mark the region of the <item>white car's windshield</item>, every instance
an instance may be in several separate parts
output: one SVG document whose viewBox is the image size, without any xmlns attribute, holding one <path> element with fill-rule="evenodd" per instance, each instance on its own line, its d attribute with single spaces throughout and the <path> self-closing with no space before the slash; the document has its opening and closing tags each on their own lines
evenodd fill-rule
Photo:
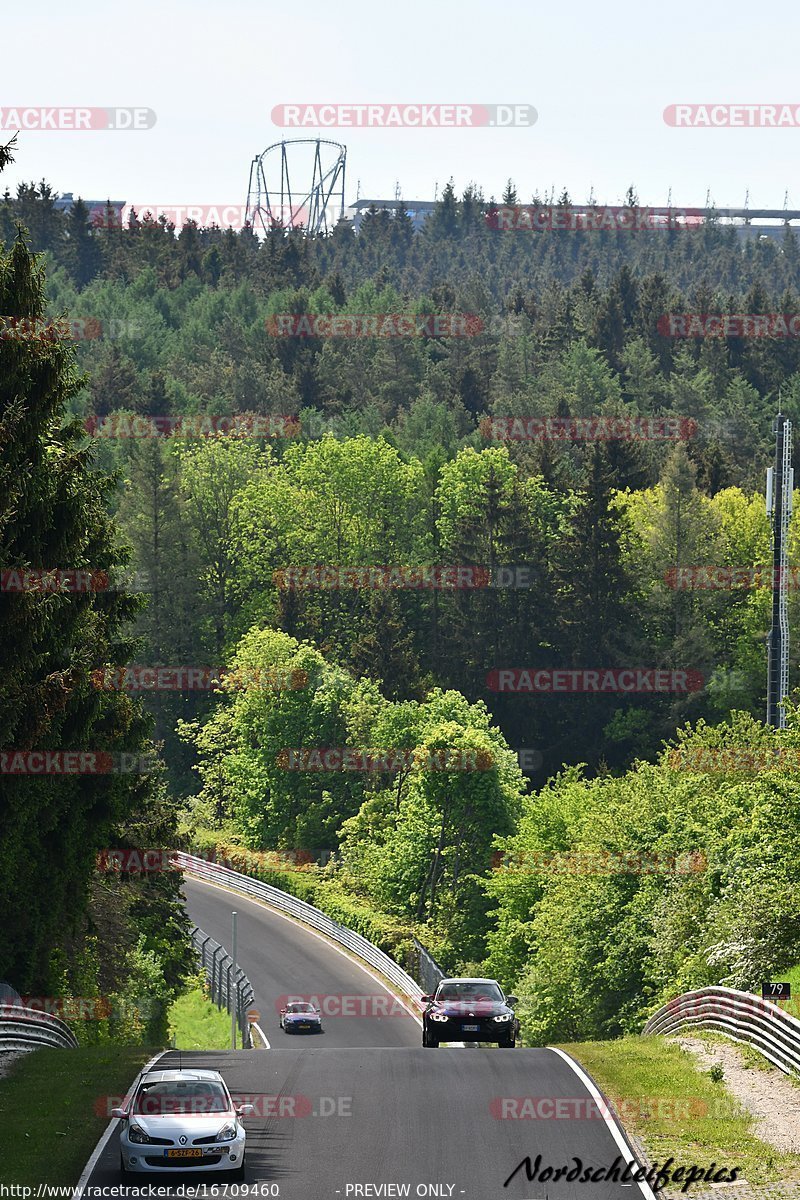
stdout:
<svg viewBox="0 0 800 1200">
<path fill-rule="evenodd" d="M 219 1082 L 203 1080 L 175 1080 L 142 1084 L 136 1097 L 133 1113 L 141 1115 L 194 1114 L 201 1115 L 205 1113 L 217 1114 L 230 1111 L 230 1104 L 224 1089 Z"/>
</svg>

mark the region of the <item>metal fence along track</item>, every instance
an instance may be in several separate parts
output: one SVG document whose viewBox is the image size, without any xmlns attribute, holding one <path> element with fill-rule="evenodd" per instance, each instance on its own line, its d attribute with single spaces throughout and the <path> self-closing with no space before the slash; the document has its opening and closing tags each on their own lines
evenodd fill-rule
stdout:
<svg viewBox="0 0 800 1200">
<path fill-rule="evenodd" d="M 251 1046 L 249 1021 L 246 1016 L 254 1001 L 254 992 L 249 980 L 240 966 L 234 970 L 233 960 L 226 949 L 198 927 L 192 926 L 191 940 L 207 977 L 212 1001 L 230 1013 L 236 1010 L 236 1019 L 240 1030 L 242 1048 Z"/>
</svg>

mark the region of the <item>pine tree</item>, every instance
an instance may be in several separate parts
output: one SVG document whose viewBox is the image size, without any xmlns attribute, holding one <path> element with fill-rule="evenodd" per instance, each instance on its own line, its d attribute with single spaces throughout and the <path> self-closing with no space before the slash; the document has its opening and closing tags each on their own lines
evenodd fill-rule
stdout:
<svg viewBox="0 0 800 1200">
<path fill-rule="evenodd" d="M 510 178 L 509 178 L 502 195 L 502 201 L 504 206 L 513 206 L 517 204 L 518 196 L 515 186 Z"/>
<path fill-rule="evenodd" d="M 405 618 L 398 596 L 391 591 L 370 593 L 367 611 L 361 621 L 362 632 L 354 637 L 349 654 L 344 664 L 355 674 L 382 681 L 384 693 L 390 700 L 421 699 L 423 692 L 419 659 L 414 647 L 414 635 Z"/>
<path fill-rule="evenodd" d="M 66 406 L 82 385 L 74 370 L 74 349 L 68 341 L 12 338 L 0 339 L 0 564 L 5 567 L 116 572 L 124 562 L 106 511 L 114 481 L 92 468 L 93 453 L 77 420 L 64 425 Z M 126 663 L 133 651 L 125 627 L 137 610 L 138 601 L 124 593 L 109 591 L 52 594 L 0 591 L 4 636 L 0 645 L 0 745 L 5 753 L 53 750 L 142 753 L 149 747 L 148 722 L 138 705 L 122 692 L 97 691 L 91 673 L 107 664 Z M 0 976 L 22 991 L 52 988 L 50 965 L 53 950 L 80 921 L 97 852 L 108 843 L 111 829 L 126 810 L 143 806 L 154 782 L 146 773 L 1 774 L 0 779 L 0 906 L 6 918 L 0 931 Z M 45 304 L 42 267 L 19 237 L 8 254 L 0 253 L 0 313 L 42 320 Z"/>
<path fill-rule="evenodd" d="M 91 226 L 89 210 L 82 200 L 78 198 L 73 205 L 66 219 L 66 243 L 64 251 L 64 259 L 68 270 L 78 289 L 83 289 L 99 272 L 102 265 L 102 255 L 99 242 Z"/>
<path fill-rule="evenodd" d="M 458 204 L 455 193 L 453 180 L 451 179 L 443 189 L 441 197 L 430 216 L 426 225 L 426 232 L 447 238 L 453 237 L 458 233 L 459 223 Z"/>
<path fill-rule="evenodd" d="M 606 449 L 599 441 L 588 450 L 585 486 L 579 494 L 579 502 L 562 546 L 563 554 L 560 573 L 564 588 L 564 598 L 561 607 L 561 624 L 565 635 L 564 655 L 574 666 L 617 665 L 630 645 L 634 616 L 630 597 L 633 589 L 622 560 L 620 520 L 611 507 L 616 480 L 610 466 Z"/>
<path fill-rule="evenodd" d="M 410 215 L 401 199 L 393 214 L 391 229 L 391 243 L 399 253 L 398 259 L 401 264 L 404 260 L 406 254 L 414 239 L 414 224 Z"/>
</svg>

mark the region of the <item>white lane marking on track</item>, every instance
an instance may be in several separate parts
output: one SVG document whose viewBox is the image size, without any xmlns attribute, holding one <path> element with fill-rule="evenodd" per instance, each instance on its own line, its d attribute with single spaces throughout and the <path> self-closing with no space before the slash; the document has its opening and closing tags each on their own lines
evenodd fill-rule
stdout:
<svg viewBox="0 0 800 1200">
<path fill-rule="evenodd" d="M 73 1192 L 72 1200 L 80 1200 L 90 1177 L 111 1136 L 120 1122 L 118 1118 L 112 1118 L 101 1136 L 80 1177 Z M 144 1066 L 136 1077 L 129 1090 L 129 1096 L 140 1076 L 150 1070 L 153 1066 L 169 1050 L 164 1050 L 155 1056 Z"/>
<path fill-rule="evenodd" d="M 616 1144 L 628 1161 L 638 1165 L 631 1149 L 626 1142 L 623 1133 L 609 1111 L 599 1091 L 593 1081 L 580 1065 L 565 1052 L 555 1047 L 546 1047 L 552 1052 L 560 1056 L 578 1076 L 596 1103 Z M 656 1200 L 655 1194 L 646 1180 L 636 1181 L 646 1200 Z"/>
<path fill-rule="evenodd" d="M 271 1045 L 259 1024 L 253 1021 L 252 1024 L 257 1031 L 264 1044 L 264 1048 L 268 1050 L 271 1049 Z"/>
</svg>

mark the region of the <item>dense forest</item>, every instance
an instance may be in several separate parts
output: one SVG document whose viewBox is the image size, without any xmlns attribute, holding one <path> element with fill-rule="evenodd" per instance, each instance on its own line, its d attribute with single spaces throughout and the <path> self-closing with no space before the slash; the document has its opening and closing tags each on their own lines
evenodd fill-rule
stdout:
<svg viewBox="0 0 800 1200">
<path fill-rule="evenodd" d="M 415 931 L 451 969 L 480 964 L 529 1001 L 528 1037 L 615 1035 L 676 988 L 725 979 L 742 986 L 800 959 L 796 888 L 798 788 L 785 768 L 722 774 L 677 769 L 663 743 L 761 746 L 774 736 L 762 727 L 769 592 L 765 586 L 683 586 L 687 567 L 763 568 L 772 554 L 763 493 L 777 410 L 800 419 L 800 343 L 795 337 L 666 337 L 665 315 L 800 313 L 797 239 L 747 239 L 712 220 L 699 228 L 627 232 L 498 231 L 480 191 L 447 189 L 421 232 L 404 212 L 369 211 L 357 234 L 343 222 L 326 238 L 276 228 L 268 237 L 132 217 L 122 229 L 95 224 L 83 203 L 63 214 L 45 183 L 23 186 L 0 202 L 2 314 L 7 318 L 69 318 L 78 336 L 40 339 L 3 332 L 4 567 L 101 569 L 115 586 L 77 599 L 22 596 L 0 596 L 20 631 L 5 676 L 35 690 L 34 708 L 59 689 L 45 724 L 14 705 L 3 746 L 56 746 L 74 709 L 73 734 L 125 749 L 156 743 L 165 777 L 130 796 L 104 781 L 10 781 L 4 880 L 20 847 L 35 874 L 60 853 L 65 909 L 92 890 L 91 855 L 104 846 L 183 838 L 187 845 L 339 851 L 330 865 L 283 881 L 349 920 L 375 921 L 394 947 Z M 503 673 L 628 669 L 690 676 L 693 685 L 662 693 L 502 691 Z M 479 770 L 426 770 L 409 758 L 389 772 L 286 768 L 290 749 L 339 747 L 478 756 Z M 701 854 L 703 871 L 596 872 L 531 869 L 531 855 Z M 101 922 L 105 901 L 93 899 L 68 946 L 39 911 L 38 957 L 1 965 L 0 974 L 44 980 L 47 951 L 77 964 Z M 119 922 L 155 963 L 147 905 L 173 905 L 170 883 L 106 881 L 134 911 Z M 412 315 L 427 332 L 418 336 L 325 336 L 306 316 L 358 317 Z M 128 664 L 229 672 L 218 684 L 132 694 Z M 527 436 L 530 418 L 604 418 L 618 429 L 678 429 L 679 436 Z M 469 566 L 474 586 L 407 586 L 408 575 Z M 192 435 L 179 419 L 243 417 L 240 433 Z M 773 848 L 768 896 L 760 888 L 765 838 L 778 818 L 784 840 Z M 403 586 L 358 586 L 368 568 L 396 569 Z M 23 488 L 29 509 L 18 504 L 12 481 L 23 460 L 38 464 Z M 68 824 L 76 847 L 71 860 L 51 843 Z M 333 568 L 342 586 L 321 586 L 309 568 Z M 492 871 L 495 850 L 529 865 Z M 464 321 L 442 336 L 427 315 Z M 186 960 L 176 932 L 171 980 Z M 58 476 L 71 480 L 66 517 Z M 503 203 L 519 202 L 510 182 Z"/>
</svg>

